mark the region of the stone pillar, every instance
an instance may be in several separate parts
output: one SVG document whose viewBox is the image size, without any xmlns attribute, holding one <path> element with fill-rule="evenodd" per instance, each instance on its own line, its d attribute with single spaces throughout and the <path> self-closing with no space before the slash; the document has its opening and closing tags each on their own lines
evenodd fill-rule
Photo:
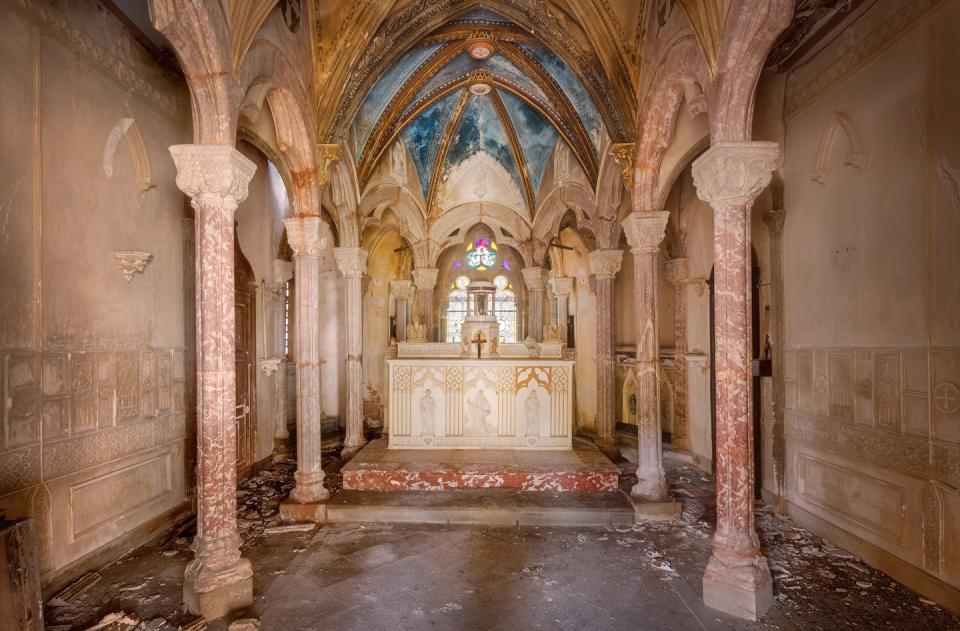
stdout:
<svg viewBox="0 0 960 631">
<path fill-rule="evenodd" d="M 785 490 L 785 473 L 786 457 L 785 434 L 785 395 L 783 355 L 784 339 L 784 301 L 782 253 L 783 228 L 785 219 L 785 211 L 781 209 L 773 209 L 763 216 L 768 227 L 769 241 L 771 292 L 771 333 L 773 384 L 772 393 L 773 422 L 772 426 L 773 454 L 775 477 L 779 495 L 783 497 Z"/>
<path fill-rule="evenodd" d="M 659 325 L 658 254 L 669 217 L 668 211 L 632 212 L 623 222 L 624 231 L 634 260 L 634 301 L 636 349 L 635 369 L 637 398 L 638 452 L 637 484 L 631 490 L 632 497 L 651 502 L 667 501 L 669 494 L 662 461 L 659 378 Z"/>
<path fill-rule="evenodd" d="M 566 343 L 568 339 L 567 333 L 567 325 L 569 313 L 569 298 L 573 290 L 573 278 L 565 277 L 554 277 L 549 280 L 551 290 L 557 302 L 557 324 L 563 329 L 563 341 Z"/>
<path fill-rule="evenodd" d="M 521 271 L 527 291 L 528 320 L 526 337 L 532 338 L 537 341 L 542 341 L 544 324 L 543 311 L 544 297 L 547 276 L 546 271 L 540 267 L 525 267 Z"/>
<path fill-rule="evenodd" d="M 241 557 L 236 518 L 236 375 L 234 257 L 234 223 L 236 207 L 248 194 L 248 184 L 257 167 L 230 145 L 174 145 L 169 148 L 177 170 L 176 185 L 190 197 L 195 213 L 196 237 L 196 295 L 198 408 L 197 413 L 197 533 L 194 543 L 195 557 L 186 567 L 183 591 L 185 605 L 190 612 L 212 619 L 252 604 L 252 571 L 250 561 Z"/>
<path fill-rule="evenodd" d="M 275 370 L 274 383 L 275 437 L 274 458 L 279 460 L 289 456 L 289 433 L 287 425 L 287 380 L 285 340 L 286 312 L 286 285 L 293 275 L 292 262 L 276 259 L 273 262 L 273 284 L 269 288 L 272 305 L 272 325 L 273 330 L 272 341 L 272 359 L 276 360 L 276 368 L 264 363 L 264 369 L 271 372 Z"/>
<path fill-rule="evenodd" d="M 365 272 L 368 253 L 363 249 L 356 247 L 339 247 L 334 250 L 337 266 L 346 279 L 346 347 L 347 359 L 346 363 L 347 391 L 346 416 L 346 434 L 343 452 L 348 457 L 355 453 L 366 443 L 363 430 L 362 359 L 362 277 Z"/>
<path fill-rule="evenodd" d="M 687 258 L 676 258 L 666 262 L 666 276 L 675 289 L 675 307 L 674 311 L 675 333 L 675 385 L 674 408 L 674 429 L 671 442 L 676 447 L 687 450 L 690 448 L 687 407 L 688 401 L 688 387 L 687 376 L 688 372 L 687 357 L 688 346 L 687 337 L 687 297 L 689 274 Z"/>
<path fill-rule="evenodd" d="M 422 322 L 426 329 L 426 341 L 436 341 L 436 326 L 434 314 L 434 290 L 437 280 L 439 270 L 435 268 L 419 268 L 412 271 L 413 283 L 416 289 L 417 316 Z"/>
<path fill-rule="evenodd" d="M 594 288 L 596 299 L 596 315 L 597 411 L 597 443 L 601 450 L 610 455 L 618 454 L 615 438 L 616 390 L 614 341 L 614 289 L 615 277 L 621 266 L 623 253 L 620 249 L 596 250 L 589 254 L 590 271 L 594 276 Z"/>
<path fill-rule="evenodd" d="M 406 340 L 406 327 L 409 322 L 409 301 L 413 283 L 409 280 L 394 280 L 389 282 L 390 293 L 393 295 L 395 303 L 395 315 L 396 341 L 400 342 Z"/>
<path fill-rule="evenodd" d="M 318 216 L 296 216 L 285 220 L 288 241 L 294 253 L 294 270 L 296 282 L 296 314 L 295 357 L 297 373 L 297 470 L 295 474 L 296 485 L 286 502 L 281 504 L 281 517 L 286 521 L 321 521 L 324 507 L 321 503 L 329 499 L 329 492 L 323 485 L 324 476 L 321 459 L 321 421 L 322 417 L 320 381 L 321 349 L 319 331 L 319 273 L 321 252 L 326 245 L 327 230 Z"/>
<path fill-rule="evenodd" d="M 751 342 L 749 333 L 751 324 L 751 234 L 750 211 L 755 198 L 768 185 L 779 158 L 779 146 L 774 142 L 722 142 L 714 145 L 693 163 L 692 172 L 698 196 L 714 208 L 714 260 L 715 358 L 717 527 L 713 539 L 713 551 L 703 578 L 704 603 L 712 607 L 743 618 L 756 619 L 772 602 L 772 581 L 767 561 L 761 553 L 754 522 L 754 500 Z"/>
</svg>

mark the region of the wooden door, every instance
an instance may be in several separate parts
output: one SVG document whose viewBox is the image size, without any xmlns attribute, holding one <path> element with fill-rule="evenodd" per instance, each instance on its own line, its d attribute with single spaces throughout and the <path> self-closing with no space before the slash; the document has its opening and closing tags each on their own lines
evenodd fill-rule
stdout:
<svg viewBox="0 0 960 631">
<path fill-rule="evenodd" d="M 255 276 L 249 263 L 243 254 L 235 238 L 235 299 L 236 333 L 236 413 L 237 467 L 240 477 L 247 475 L 255 461 L 256 429 L 256 310 L 255 305 L 256 285 Z"/>
</svg>

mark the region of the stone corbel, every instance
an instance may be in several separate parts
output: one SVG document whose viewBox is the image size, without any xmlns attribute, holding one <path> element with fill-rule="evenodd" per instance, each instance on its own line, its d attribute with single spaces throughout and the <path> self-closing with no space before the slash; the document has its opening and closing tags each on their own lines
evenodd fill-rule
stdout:
<svg viewBox="0 0 960 631">
<path fill-rule="evenodd" d="M 280 369 L 285 362 L 284 358 L 278 357 L 272 357 L 268 358 L 260 359 L 260 367 L 267 376 L 271 376 Z"/>
<path fill-rule="evenodd" d="M 322 188 L 328 184 L 331 176 L 329 171 L 329 167 L 341 159 L 339 144 L 319 144 L 317 145 L 318 177 L 318 185 Z"/>
<path fill-rule="evenodd" d="M 610 153 L 615 162 L 621 167 L 624 186 L 628 189 L 632 189 L 633 183 L 633 163 L 634 143 L 617 143 L 612 145 Z"/>
<path fill-rule="evenodd" d="M 115 251 L 113 255 L 115 263 L 121 274 L 127 282 L 131 282 L 135 273 L 143 273 L 153 256 L 151 253 L 136 251 Z"/>
</svg>

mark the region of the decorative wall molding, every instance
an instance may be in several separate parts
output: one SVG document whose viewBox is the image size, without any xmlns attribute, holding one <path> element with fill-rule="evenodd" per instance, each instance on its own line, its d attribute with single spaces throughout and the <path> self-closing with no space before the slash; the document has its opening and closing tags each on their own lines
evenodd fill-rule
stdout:
<svg viewBox="0 0 960 631">
<path fill-rule="evenodd" d="M 944 0 L 909 0 L 901 10 L 857 41 L 843 47 L 832 63 L 821 73 L 809 81 L 801 85 L 796 79 L 796 75 L 792 75 L 787 83 L 785 106 L 785 115 L 788 119 L 801 111 L 869 62 L 908 33 L 912 27 L 932 9 L 944 3 Z"/>
<path fill-rule="evenodd" d="M 115 263 L 121 274 L 127 282 L 131 282 L 135 273 L 143 273 L 153 256 L 151 253 L 136 251 L 115 251 L 113 255 Z"/>
<path fill-rule="evenodd" d="M 146 104 L 179 121 L 189 112 L 186 90 L 177 95 L 156 89 L 149 80 L 141 76 L 127 61 L 129 54 L 123 55 L 126 46 L 115 46 L 113 50 L 106 48 L 74 25 L 60 12 L 48 3 L 31 0 L 17 0 L 17 5 L 33 20 L 75 51 L 81 54 L 103 70 L 127 90 L 140 96 Z"/>
<path fill-rule="evenodd" d="M 839 111 L 834 111 L 830 116 L 826 125 L 820 141 L 814 172 L 811 177 L 815 181 L 824 184 L 829 176 L 831 168 L 830 164 L 836 142 L 841 131 L 846 136 L 849 146 L 849 152 L 844 164 L 859 170 L 866 167 L 868 155 L 863 144 L 861 133 L 849 115 Z"/>
</svg>

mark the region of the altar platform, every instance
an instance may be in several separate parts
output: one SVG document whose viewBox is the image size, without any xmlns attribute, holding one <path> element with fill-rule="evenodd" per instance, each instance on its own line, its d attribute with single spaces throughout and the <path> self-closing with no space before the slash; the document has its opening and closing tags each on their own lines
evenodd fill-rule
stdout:
<svg viewBox="0 0 960 631">
<path fill-rule="evenodd" d="M 549 450 L 479 449 L 475 450 L 453 449 L 389 449 L 385 438 L 369 442 L 341 471 L 344 491 L 430 491 L 507 489 L 521 491 L 601 493 L 618 492 L 619 469 L 589 441 L 573 438 L 571 450 Z"/>
</svg>

